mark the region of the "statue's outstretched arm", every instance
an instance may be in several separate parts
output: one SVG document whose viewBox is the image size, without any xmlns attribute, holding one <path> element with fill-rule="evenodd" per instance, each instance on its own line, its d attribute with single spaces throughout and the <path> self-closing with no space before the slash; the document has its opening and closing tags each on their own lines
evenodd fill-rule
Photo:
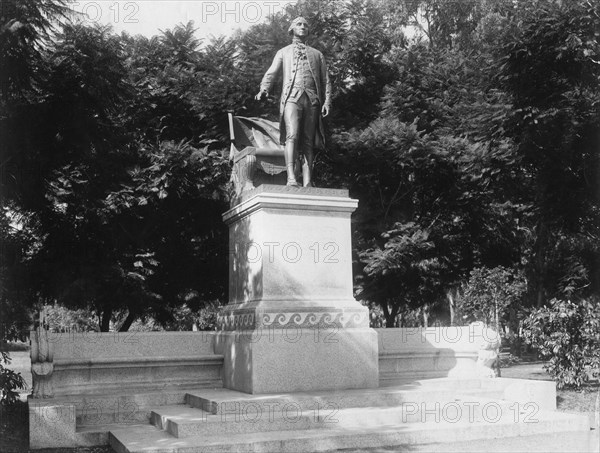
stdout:
<svg viewBox="0 0 600 453">
<path fill-rule="evenodd" d="M 265 74 L 261 82 L 260 86 L 260 90 L 256 97 L 257 101 L 261 99 L 269 93 L 274 83 L 275 78 L 280 71 L 283 65 L 283 57 L 282 52 L 280 49 L 275 56 L 273 61 L 271 65 Z"/>
</svg>

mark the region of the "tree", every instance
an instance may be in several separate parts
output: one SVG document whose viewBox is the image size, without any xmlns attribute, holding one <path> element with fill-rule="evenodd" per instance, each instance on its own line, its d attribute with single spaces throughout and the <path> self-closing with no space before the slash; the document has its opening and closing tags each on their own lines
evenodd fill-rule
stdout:
<svg viewBox="0 0 600 453">
<path fill-rule="evenodd" d="M 556 381 L 559 388 L 568 387 L 580 388 L 587 380 L 592 371 L 596 373 L 600 366 L 600 350 L 598 346 L 600 339 L 600 305 L 597 300 L 582 300 L 577 302 L 560 300 L 552 300 L 548 305 L 535 310 L 524 320 L 524 332 L 526 341 L 534 346 L 543 358 L 548 360 L 544 367 Z"/>
<path fill-rule="evenodd" d="M 119 225 L 127 225 L 131 232 L 137 231 L 135 242 L 130 245 L 132 265 L 128 273 L 153 300 L 149 305 L 144 299 L 128 301 L 129 315 L 127 319 L 132 321 L 146 310 L 152 312 L 159 321 L 170 320 L 169 310 L 185 303 L 193 309 L 199 308 L 205 303 L 218 299 L 223 301 L 226 295 L 227 265 L 226 230 L 221 221 L 221 214 L 226 208 L 226 183 L 229 173 L 229 166 L 223 152 L 195 148 L 186 143 L 163 142 L 158 149 L 148 150 L 150 159 L 145 167 L 131 170 L 132 180 L 120 190 L 112 193 L 107 199 L 108 209 L 119 221 Z"/>
<path fill-rule="evenodd" d="M 228 166 L 224 151 L 229 145 L 226 111 L 252 116 L 265 113 L 265 107 L 251 99 L 276 50 L 289 43 L 288 21 L 299 14 L 307 15 L 312 29 L 311 44 L 325 53 L 334 81 L 334 107 L 329 123 L 328 148 L 317 157 L 317 182 L 323 186 L 345 186 L 361 202 L 354 218 L 357 289 L 362 299 L 380 305 L 390 326 L 405 308 L 431 307 L 468 280 L 472 269 L 525 268 L 530 282 L 530 305 L 554 296 L 580 298 L 599 293 L 600 272 L 598 180 L 598 46 L 594 34 L 598 24 L 598 7 L 588 2 L 468 2 L 459 6 L 436 0 L 391 3 L 380 0 L 305 0 L 233 37 L 199 41 L 192 22 L 179 25 L 152 38 L 113 34 L 109 28 L 64 24 L 48 35 L 50 21 L 60 18 L 67 1 L 26 1 L 12 5 L 0 33 L 0 58 L 13 64 L 2 80 L 2 181 L 4 218 L 0 231 L 13 259 L 3 261 L 4 300 L 29 300 L 28 304 L 61 301 L 74 308 L 85 305 L 95 311 L 104 330 L 113 323 L 126 330 L 137 318 L 152 316 L 166 323 L 179 313 L 225 297 L 226 232 L 219 217 L 227 204 Z M 421 17 L 425 35 L 412 39 L 402 30 Z M 267 115 L 274 119 L 279 115 L 275 97 L 267 102 Z"/>
<path fill-rule="evenodd" d="M 34 231 L 19 226 L 27 223 L 26 219 L 21 219 L 15 210 L 4 207 L 0 215 L 0 329 L 0 342 L 20 340 L 25 342 L 30 325 L 30 317 L 27 309 L 29 300 L 35 296 L 35 292 L 28 284 L 27 264 L 31 256 L 31 250 L 36 248 L 39 244 Z"/>
<path fill-rule="evenodd" d="M 32 184 L 15 184 L 15 200 L 10 208 L 20 214 L 20 227 L 34 235 L 35 239 L 18 266 L 12 265 L 11 280 L 15 291 L 29 286 L 27 305 L 58 301 L 72 308 L 89 307 L 97 313 L 101 330 L 108 330 L 112 320 L 125 331 L 137 317 L 153 315 L 160 321 L 168 320 L 173 309 L 184 302 L 197 307 L 208 301 L 224 298 L 226 249 L 220 215 L 225 208 L 227 165 L 222 153 L 198 148 L 190 144 L 212 143 L 194 123 L 197 119 L 193 107 L 200 104 L 191 94 L 182 103 L 179 96 L 195 79 L 183 67 L 200 65 L 203 57 L 196 50 L 190 27 L 179 28 L 165 35 L 156 54 L 175 55 L 161 63 L 155 58 L 153 87 L 168 115 L 163 126 L 153 117 L 143 129 L 141 118 L 154 107 L 145 104 L 139 88 L 149 88 L 149 79 L 134 71 L 130 79 L 129 69 L 144 56 L 136 53 L 138 60 L 132 59 L 131 42 L 113 34 L 109 28 L 97 26 L 67 25 L 41 53 L 48 74 L 38 83 L 39 97 L 26 103 L 30 122 L 19 121 L 19 128 L 10 131 L 9 139 L 20 169 L 39 164 L 41 171 L 31 172 Z M 185 52 L 173 53 L 176 46 L 184 47 Z M 165 141 L 165 137 L 178 137 L 178 142 Z M 137 118 L 136 104 L 144 106 Z M 17 121 L 16 114 L 7 121 Z"/>
<path fill-rule="evenodd" d="M 226 160 L 221 153 L 197 149 L 189 142 L 202 143 L 201 130 L 195 125 L 194 98 L 185 87 L 193 82 L 192 69 L 202 59 L 196 50 L 190 26 L 165 34 L 160 53 L 175 55 L 156 67 L 156 78 L 128 79 L 127 71 L 128 62 L 122 40 L 105 29 L 93 28 L 66 29 L 65 39 L 58 42 L 57 49 L 52 55 L 60 61 L 57 71 L 63 84 L 74 78 L 87 79 L 82 85 L 81 104 L 74 102 L 64 110 L 73 114 L 73 106 L 82 105 L 81 118 L 85 118 L 91 106 L 106 106 L 103 117 L 96 112 L 84 130 L 107 128 L 104 139 L 98 143 L 90 133 L 90 152 L 76 152 L 76 142 L 70 143 L 71 161 L 56 172 L 46 193 L 50 202 L 44 247 L 37 260 L 38 267 L 55 270 L 49 285 L 40 290 L 74 308 L 86 303 L 101 315 L 100 328 L 107 331 L 115 315 L 122 314 L 121 330 L 127 330 L 136 318 L 150 314 L 162 322 L 169 319 L 171 310 L 184 302 L 197 305 L 224 296 L 224 277 L 220 278 L 216 272 L 223 272 L 225 259 L 220 214 L 225 207 Z M 144 102 L 136 89 L 140 87 L 153 89 L 160 114 L 164 112 L 162 128 L 157 131 L 150 125 L 143 130 L 130 128 L 132 124 L 141 124 L 140 119 L 133 116 L 135 109 L 123 108 Z M 108 76 L 114 88 L 123 87 L 122 96 L 105 97 L 98 103 L 94 96 L 103 91 Z M 169 137 L 188 137 L 176 144 L 165 139 Z M 71 244 L 70 253 L 64 254 L 64 243 Z M 62 56 L 63 49 L 76 55 Z M 182 46 L 180 53 L 169 46 Z M 109 68 L 102 69 L 103 62 L 110 62 Z M 149 109 L 141 109 L 142 115 L 148 114 Z M 71 129 L 80 132 L 80 124 Z M 94 69 L 87 62 L 95 62 Z"/>
<path fill-rule="evenodd" d="M 359 257 L 364 266 L 363 272 L 365 276 L 363 285 L 359 294 L 359 298 L 377 303 L 382 309 L 386 320 L 386 327 L 396 327 L 396 320 L 403 307 L 417 308 L 425 306 L 431 301 L 435 300 L 441 295 L 442 285 L 441 275 L 445 269 L 445 257 L 441 257 L 436 254 L 435 245 L 429 238 L 429 231 L 421 229 L 413 223 L 409 222 L 404 224 L 398 223 L 395 229 L 382 234 L 382 238 L 387 239 L 383 248 L 375 247 L 359 252 Z M 427 326 L 426 317 L 423 323 Z"/>
<path fill-rule="evenodd" d="M 36 108 L 40 101 L 39 91 L 47 68 L 43 55 L 44 46 L 50 42 L 50 36 L 56 29 L 55 25 L 67 21 L 70 10 L 67 6 L 70 0 L 3 0 L 1 4 L 0 27 L 0 102 L 0 143 L 2 143 L 2 154 L 0 158 L 0 188 L 5 202 L 16 201 L 20 203 L 28 201 L 31 193 L 26 190 L 39 182 L 38 175 L 42 165 L 27 158 L 30 150 L 36 146 L 35 140 L 24 125 L 30 125 L 38 119 Z"/>
<path fill-rule="evenodd" d="M 41 76 L 39 69 L 42 63 L 41 50 L 44 43 L 48 41 L 56 23 L 64 22 L 70 17 L 71 11 L 68 7 L 70 0 L 3 0 L 1 5 L 0 42 L 0 67 L 4 68 L 0 76 L 0 94 L 3 110 L 11 104 L 30 96 Z"/>
<path fill-rule="evenodd" d="M 597 4 L 586 1 L 560 2 L 542 0 L 521 6 L 519 28 L 505 37 L 504 46 L 505 58 L 500 65 L 503 86 L 510 93 L 514 109 L 505 125 L 506 133 L 517 145 L 532 186 L 531 198 L 535 208 L 531 229 L 531 251 L 527 262 L 531 287 L 530 298 L 533 305 L 540 306 L 553 297 L 587 297 L 600 291 L 600 254 L 599 243 L 600 207 L 598 177 L 600 162 L 598 127 L 600 80 L 600 46 L 597 39 L 597 31 L 600 24 L 600 11 Z"/>
<path fill-rule="evenodd" d="M 397 66 L 397 78 L 384 88 L 379 107 L 379 118 L 363 129 L 359 127 L 335 136 L 334 160 L 342 178 L 335 180 L 349 185 L 352 195 L 362 200 L 356 215 L 358 254 L 364 274 L 362 297 L 367 299 L 383 292 L 387 294 L 379 303 L 397 305 L 396 314 L 404 304 L 414 307 L 432 305 L 466 278 L 475 266 L 514 266 L 520 259 L 519 251 L 525 235 L 518 229 L 530 210 L 527 200 L 518 189 L 524 178 L 513 144 L 497 131 L 510 109 L 506 96 L 492 85 L 491 67 L 482 73 L 480 64 L 492 60 L 489 54 L 434 48 L 417 43 L 406 49 L 395 49 L 390 58 Z M 413 264 L 422 272 L 420 296 L 405 287 L 403 269 L 391 256 L 402 256 L 408 243 L 415 248 L 414 237 L 428 238 L 422 244 L 425 258 L 416 257 Z M 420 265 L 420 259 L 436 260 L 428 266 Z M 378 289 L 370 297 L 368 288 Z M 381 278 L 386 271 L 385 283 Z"/>
<path fill-rule="evenodd" d="M 456 300 L 456 307 L 460 317 L 472 320 L 482 321 L 488 326 L 492 325 L 497 333 L 502 337 L 504 324 L 509 326 L 509 336 L 511 340 L 511 351 L 517 355 L 521 355 L 517 313 L 522 294 L 526 291 L 526 282 L 521 274 L 515 273 L 500 266 L 492 269 L 486 268 L 477 268 L 472 270 L 468 282 L 464 284 Z M 495 368 L 500 377 L 500 365 L 498 361 Z"/>
<path fill-rule="evenodd" d="M 26 308 L 35 293 L 34 289 L 28 286 L 27 265 L 33 251 L 41 245 L 36 216 L 28 208 L 40 204 L 33 188 L 40 186 L 45 175 L 42 161 L 35 158 L 38 135 L 31 132 L 44 128 L 38 122 L 40 118 L 41 87 L 47 67 L 44 57 L 44 50 L 59 25 L 67 22 L 71 11 L 68 7 L 69 0 L 2 0 L 0 7 L 0 103 L 0 191 L 2 195 L 0 210 L 0 278 L 1 282 L 0 303 L 0 341 L 7 340 L 23 339 L 29 324 L 29 315 Z"/>
<path fill-rule="evenodd" d="M 4 366 L 6 365 L 10 365 L 11 361 L 8 353 L 0 350 L 0 410 L 2 410 L 2 406 L 14 404 L 19 400 L 19 393 L 16 389 L 26 389 L 26 382 L 20 373 L 16 373 L 12 370 Z"/>
<path fill-rule="evenodd" d="M 493 325 L 498 332 L 502 332 L 501 326 L 506 324 L 510 327 L 513 334 L 517 334 L 514 324 L 511 327 L 510 310 L 518 310 L 522 296 L 526 290 L 526 282 L 522 274 L 500 266 L 491 269 L 484 267 L 473 269 L 470 274 L 469 280 L 464 284 L 456 299 L 456 304 L 458 315 L 470 321 L 482 321 L 489 325 Z"/>
</svg>

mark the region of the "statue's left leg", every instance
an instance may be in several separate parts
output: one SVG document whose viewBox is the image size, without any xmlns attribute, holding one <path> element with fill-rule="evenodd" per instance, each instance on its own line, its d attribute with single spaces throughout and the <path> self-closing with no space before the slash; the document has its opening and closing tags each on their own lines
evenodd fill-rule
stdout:
<svg viewBox="0 0 600 453">
<path fill-rule="evenodd" d="M 313 187 L 312 179 L 314 156 L 314 149 L 315 135 L 317 130 L 317 126 L 319 111 L 319 104 L 307 106 L 303 120 L 302 135 L 302 146 L 304 158 L 302 169 L 303 171 L 303 187 Z"/>
<path fill-rule="evenodd" d="M 284 112 L 284 118 L 286 130 L 286 139 L 284 153 L 287 175 L 287 186 L 298 186 L 295 176 L 294 168 L 298 153 L 299 130 L 301 125 L 301 119 L 302 109 L 294 102 L 288 102 L 285 107 Z"/>
</svg>

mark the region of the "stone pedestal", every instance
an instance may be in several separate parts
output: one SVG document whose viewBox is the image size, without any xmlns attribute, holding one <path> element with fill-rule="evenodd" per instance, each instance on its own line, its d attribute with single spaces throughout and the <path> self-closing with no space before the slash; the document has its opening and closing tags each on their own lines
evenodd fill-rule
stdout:
<svg viewBox="0 0 600 453">
<path fill-rule="evenodd" d="M 224 356 L 223 383 L 226 388 L 251 393 L 268 393 L 357 388 L 373 388 L 378 386 L 378 348 L 376 331 L 369 328 L 368 309 L 353 299 L 350 216 L 357 206 L 357 201 L 349 198 L 346 190 L 322 189 L 264 185 L 244 194 L 240 203 L 223 215 L 230 229 L 229 302 L 219 319 L 219 332 L 216 337 L 215 352 Z"/>
</svg>

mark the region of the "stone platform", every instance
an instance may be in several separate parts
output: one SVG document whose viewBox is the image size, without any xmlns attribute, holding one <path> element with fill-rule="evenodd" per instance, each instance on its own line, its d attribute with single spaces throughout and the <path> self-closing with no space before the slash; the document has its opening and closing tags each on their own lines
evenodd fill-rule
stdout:
<svg viewBox="0 0 600 453">
<path fill-rule="evenodd" d="M 516 379 L 478 379 L 477 352 L 486 335 L 481 326 L 472 326 L 419 329 L 376 329 L 379 343 L 379 389 L 339 390 L 254 395 L 219 388 L 223 357 L 212 353 L 216 332 L 162 332 L 118 334 L 83 334 L 55 336 L 57 372 L 52 376 L 56 395 L 53 399 L 29 399 L 31 448 L 108 445 L 111 432 L 120 439 L 121 434 L 129 436 L 150 430 L 165 441 L 172 436 L 192 443 L 199 433 L 225 437 L 246 431 L 266 433 L 264 440 L 276 435 L 273 431 L 302 431 L 299 436 L 311 435 L 313 429 L 322 434 L 336 427 L 318 420 L 326 418 L 337 404 L 351 421 L 358 409 L 365 410 L 362 416 L 382 425 L 375 432 L 388 426 L 390 414 L 402 418 L 402 405 L 408 423 L 420 422 L 421 404 L 426 401 L 435 411 L 435 403 L 449 404 L 446 415 L 459 395 L 475 396 L 480 403 L 489 400 L 517 403 L 527 410 L 554 411 L 556 399 L 555 383 L 547 381 L 528 381 Z M 277 421 L 263 418 L 251 423 L 241 423 L 252 416 L 259 406 L 266 416 L 280 408 Z M 299 407 L 303 414 L 289 424 L 281 413 L 287 403 L 286 410 L 292 418 Z M 220 408 L 232 411 L 222 425 L 218 416 Z M 197 424 L 198 408 L 205 410 L 206 424 Z M 483 436 L 476 426 L 470 436 Z M 402 424 L 395 427 L 404 433 L 408 426 Z M 317 411 L 317 423 L 310 411 L 312 407 Z M 564 430 L 558 417 L 557 431 Z M 164 432 L 157 430 L 152 424 L 163 428 Z M 381 438 L 376 445 L 385 445 Z M 536 406 L 524 406 L 532 401 Z M 140 366 L 141 360 L 149 366 Z"/>
<path fill-rule="evenodd" d="M 399 447 L 399 450 L 433 442 L 450 442 L 562 432 L 589 432 L 589 420 L 583 416 L 560 413 L 546 409 L 552 386 L 549 382 L 503 379 L 481 380 L 431 379 L 398 386 L 376 389 L 265 395 L 251 395 L 225 389 L 196 391 L 186 394 L 186 404 L 159 407 L 152 411 L 151 424 L 112 430 L 109 435 L 109 443 L 116 452 L 230 452 L 253 451 L 276 452 L 326 451 L 348 448 Z M 513 387 L 513 394 L 526 395 L 528 391 L 514 392 L 515 386 L 535 387 L 539 384 L 538 398 L 519 401 L 504 399 L 507 389 Z"/>
<path fill-rule="evenodd" d="M 430 443 L 535 435 L 557 432 L 589 432 L 588 417 L 556 413 L 556 392 L 554 382 L 492 378 L 483 353 L 495 342 L 484 325 L 419 329 L 370 329 L 368 309 L 353 299 L 350 215 L 358 204 L 343 190 L 262 186 L 243 193 L 239 202 L 223 216 L 230 229 L 229 303 L 219 317 L 217 332 L 171 332 L 80 334 L 51 339 L 54 346 L 54 372 L 45 382 L 54 389 L 54 398 L 29 399 L 31 449 L 110 444 L 116 452 L 324 451 L 350 448 L 395 447 L 406 449 Z"/>
</svg>

